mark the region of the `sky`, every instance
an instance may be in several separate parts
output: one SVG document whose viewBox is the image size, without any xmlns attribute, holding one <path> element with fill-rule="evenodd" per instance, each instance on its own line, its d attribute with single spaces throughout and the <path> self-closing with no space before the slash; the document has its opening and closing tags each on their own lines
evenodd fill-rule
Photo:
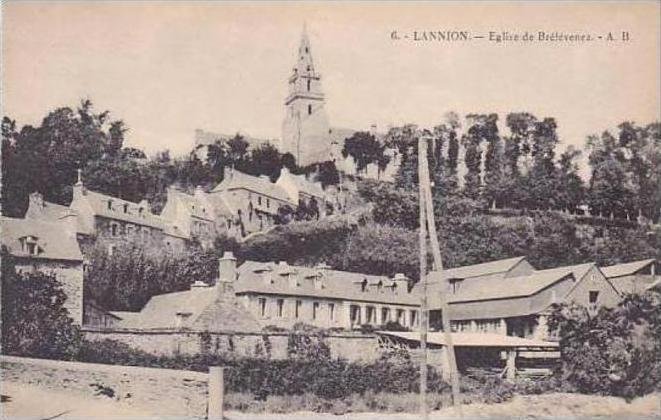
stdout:
<svg viewBox="0 0 661 420">
<path fill-rule="evenodd" d="M 587 135 L 609 129 L 626 120 L 647 123 L 658 120 L 661 112 L 659 2 L 586 2 L 378 3 L 334 3 L 102 2 L 9 2 L 2 5 L 2 113 L 22 124 L 38 124 L 48 112 L 60 106 L 76 106 L 82 98 L 91 98 L 97 111 L 110 110 L 112 118 L 124 120 L 129 129 L 126 144 L 152 152 L 168 148 L 177 154 L 191 150 L 196 128 L 230 134 L 240 131 L 256 137 L 279 138 L 284 112 L 283 104 L 303 25 L 307 25 L 315 67 L 320 72 L 327 101 L 326 109 L 332 126 L 367 130 L 373 123 L 383 132 L 390 125 L 413 123 L 428 127 L 438 124 L 446 112 L 471 113 L 500 113 L 501 121 L 508 112 L 528 111 L 539 117 L 556 117 L 562 143 L 583 146 Z M 630 42 L 548 43 L 436 42 L 393 41 L 390 34 L 396 30 L 401 35 L 415 31 L 464 30 L 487 37 L 489 31 L 561 31 L 597 34 L 630 32 Z"/>
</svg>

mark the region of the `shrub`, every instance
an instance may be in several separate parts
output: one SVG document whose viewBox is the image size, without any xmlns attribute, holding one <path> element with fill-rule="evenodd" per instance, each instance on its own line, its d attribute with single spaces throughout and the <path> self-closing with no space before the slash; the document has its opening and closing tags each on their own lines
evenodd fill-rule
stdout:
<svg viewBox="0 0 661 420">
<path fill-rule="evenodd" d="M 69 317 L 68 310 L 63 306 L 66 300 L 66 296 L 59 282 L 51 275 L 38 272 L 27 274 L 17 274 L 10 258 L 3 254 L 2 259 L 2 334 L 3 352 L 7 354 L 41 358 L 72 359 L 78 352 L 82 337 L 79 329 Z"/>
<path fill-rule="evenodd" d="M 658 291 L 649 291 L 642 295 L 627 295 L 616 308 L 607 309 L 603 308 L 595 315 L 577 305 L 559 305 L 555 307 L 549 320 L 549 325 L 552 330 L 557 331 L 561 339 L 562 378 L 581 392 L 621 396 L 629 399 L 660 389 L 661 376 L 661 295 Z"/>
</svg>

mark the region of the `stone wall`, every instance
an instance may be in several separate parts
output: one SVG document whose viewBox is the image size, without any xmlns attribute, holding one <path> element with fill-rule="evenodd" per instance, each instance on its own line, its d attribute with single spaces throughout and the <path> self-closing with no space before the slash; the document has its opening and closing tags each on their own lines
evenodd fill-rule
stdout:
<svg viewBox="0 0 661 420">
<path fill-rule="evenodd" d="M 237 357 L 266 357 L 271 359 L 280 360 L 287 358 L 288 333 L 209 333 L 194 331 L 148 331 L 124 329 L 94 329 L 88 328 L 84 330 L 85 338 L 92 341 L 98 341 L 106 339 L 116 340 L 125 343 L 134 348 L 158 355 L 173 355 L 178 354 L 191 355 L 203 353 L 231 355 Z M 372 335 L 354 334 L 347 333 L 343 334 L 332 334 L 325 337 L 325 341 L 329 346 L 332 358 L 344 358 L 351 361 L 372 361 L 379 357 L 378 343 L 376 337 Z"/>
<path fill-rule="evenodd" d="M 206 373 L 166 369 L 133 367 L 36 359 L 2 356 L 0 359 L 3 381 L 37 385 L 42 388 L 71 392 L 86 395 L 97 395 L 100 387 L 105 387 L 106 393 L 112 390 L 113 396 L 107 396 L 148 410 L 155 415 L 166 415 L 173 418 L 192 417 L 202 418 L 206 414 L 208 377 Z"/>
</svg>

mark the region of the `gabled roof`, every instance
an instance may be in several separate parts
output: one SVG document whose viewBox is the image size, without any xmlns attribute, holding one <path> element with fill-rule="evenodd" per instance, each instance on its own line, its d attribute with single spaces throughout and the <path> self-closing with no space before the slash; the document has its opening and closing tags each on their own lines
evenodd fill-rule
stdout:
<svg viewBox="0 0 661 420">
<path fill-rule="evenodd" d="M 251 314 L 247 311 L 231 296 L 220 296 L 216 287 L 194 287 L 189 290 L 153 296 L 139 313 L 113 312 L 122 319 L 119 326 L 124 328 L 147 329 L 171 329 L 178 328 L 212 332 L 229 331 L 254 332 L 259 331 L 261 327 Z M 184 317 L 181 324 L 177 326 L 177 315 L 181 313 Z"/>
<path fill-rule="evenodd" d="M 244 189 L 264 195 L 281 201 L 290 202 L 289 197 L 285 190 L 266 179 L 246 174 L 234 169 L 226 176 L 224 180 L 213 189 L 212 192 L 230 191 L 236 189 Z"/>
<path fill-rule="evenodd" d="M 499 273 L 504 273 L 515 267 L 518 264 L 525 259 L 525 255 L 517 257 L 493 261 L 483 263 L 447 269 L 443 272 L 446 279 L 460 279 L 480 276 Z"/>
<path fill-rule="evenodd" d="M 84 190 L 81 195 L 74 195 L 74 202 L 72 202 L 72 207 L 78 198 L 88 203 L 94 215 L 112 219 L 120 220 L 150 227 L 161 229 L 163 228 L 163 223 L 158 216 L 153 214 L 146 203 L 136 203 L 89 190 Z M 112 204 L 112 209 L 107 208 L 109 200 Z M 127 209 L 127 212 L 124 211 L 124 205 Z"/>
<path fill-rule="evenodd" d="M 449 295 L 449 303 L 488 300 L 503 299 L 530 296 L 569 276 L 574 276 L 574 266 L 537 271 L 528 275 L 501 279 L 496 281 L 483 283 L 478 287 L 470 287 L 470 284 L 466 285 L 461 285 L 457 293 Z"/>
<path fill-rule="evenodd" d="M 211 205 L 205 202 L 207 200 L 202 200 L 198 197 L 170 188 L 168 191 L 168 199 L 178 200 L 193 217 L 209 221 L 213 221 L 214 219 L 213 209 Z"/>
<path fill-rule="evenodd" d="M 42 199 L 40 201 L 41 205 L 37 205 L 34 201 L 30 200 L 29 206 L 24 218 L 57 221 L 70 209 L 66 206 L 46 201 Z M 39 194 L 37 193 L 32 193 L 31 196 L 34 194 Z"/>
<path fill-rule="evenodd" d="M 635 274 L 638 271 L 655 262 L 655 259 L 646 259 L 644 260 L 636 261 L 627 263 L 601 267 L 601 270 L 607 278 L 611 278 Z"/>
<path fill-rule="evenodd" d="M 299 175 L 289 174 L 290 178 L 293 182 L 298 190 L 303 193 L 312 196 L 320 198 L 324 198 L 324 192 L 320 184 L 307 180 L 304 175 Z"/>
<path fill-rule="evenodd" d="M 68 260 L 73 261 L 81 261 L 84 260 L 74 233 L 68 232 L 66 225 L 62 222 L 41 221 L 33 219 L 20 219 L 5 217 L 0 217 L 0 243 L 7 248 L 10 254 L 17 257 L 23 257 L 41 259 Z M 41 252 L 37 255 L 32 255 L 23 250 L 21 239 L 30 236 L 36 238 L 37 245 Z"/>
<path fill-rule="evenodd" d="M 270 263 L 247 261 L 238 268 L 239 278 L 235 285 L 235 293 L 240 294 L 250 293 L 314 297 L 343 300 L 410 305 L 420 305 L 420 299 L 418 294 L 390 287 L 379 290 L 369 286 L 363 292 L 360 285 L 364 280 L 369 284 L 385 283 L 389 281 L 389 277 L 350 272 L 289 265 L 283 266 Z M 298 280 L 298 286 L 292 286 L 286 276 L 279 274 L 287 272 L 296 275 Z M 271 268 L 271 282 L 267 283 L 264 279 L 262 272 Z M 312 279 L 320 275 L 322 280 L 322 288 L 316 287 Z"/>
</svg>

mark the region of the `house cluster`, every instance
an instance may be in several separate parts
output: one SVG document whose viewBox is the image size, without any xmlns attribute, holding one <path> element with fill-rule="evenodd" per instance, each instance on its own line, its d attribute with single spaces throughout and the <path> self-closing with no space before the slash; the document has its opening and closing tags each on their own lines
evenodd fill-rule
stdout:
<svg viewBox="0 0 661 420">
<path fill-rule="evenodd" d="M 194 243 L 210 248 L 219 234 L 240 238 L 273 226 L 282 207 L 287 206 L 293 211 L 303 204 L 317 208 L 319 217 L 325 216 L 328 193 L 317 183 L 311 182 L 302 175 L 294 175 L 284 168 L 275 184 L 267 178 L 248 175 L 235 170 L 227 170 L 223 181 L 208 193 L 198 186 L 192 195 L 173 188 L 167 189 L 167 200 L 161 214 L 154 214 L 146 201 L 136 203 L 90 190 L 84 185 L 80 172 L 77 183 L 73 187 L 72 202 L 67 206 L 46 201 L 38 191 L 30 195 L 28 207 L 23 218 L 2 217 L 0 224 L 2 244 L 11 255 L 20 259 L 21 270 L 35 269 L 57 273 L 70 299 L 67 304 L 74 319 L 79 324 L 93 323 L 108 324 L 114 321 L 115 317 L 103 311 L 91 302 L 83 304 L 82 293 L 86 259 L 99 247 L 111 254 L 121 245 L 127 243 L 163 250 L 170 253 L 180 252 Z"/>
<path fill-rule="evenodd" d="M 213 332 L 238 331 L 248 326 L 252 332 L 266 327 L 290 328 L 299 322 L 322 328 L 358 329 L 367 324 L 377 329 L 389 323 L 396 323 L 411 330 L 419 329 L 421 292 L 419 285 L 410 288 L 410 280 L 400 273 L 390 277 L 334 270 L 324 265 L 309 267 L 290 265 L 286 263 L 247 261 L 239 266 L 231 253 L 225 253 L 219 264 L 219 278 L 214 286 L 195 281 L 189 291 L 154 296 L 139 313 L 114 312 L 121 320 L 114 324 L 116 328 L 143 329 L 186 329 L 213 328 Z M 632 292 L 631 284 L 636 284 L 637 291 L 659 286 L 658 261 L 648 260 L 602 268 L 593 263 L 537 271 L 523 256 L 446 270 L 444 290 L 450 307 L 453 331 L 496 334 L 541 340 L 549 338 L 546 320 L 552 303 L 575 302 L 595 311 L 599 306 L 614 307 L 624 294 Z M 431 284 L 429 291 L 432 329 L 439 329 L 440 304 L 437 299 L 440 286 Z M 612 278 L 603 273 L 614 273 Z"/>
</svg>

